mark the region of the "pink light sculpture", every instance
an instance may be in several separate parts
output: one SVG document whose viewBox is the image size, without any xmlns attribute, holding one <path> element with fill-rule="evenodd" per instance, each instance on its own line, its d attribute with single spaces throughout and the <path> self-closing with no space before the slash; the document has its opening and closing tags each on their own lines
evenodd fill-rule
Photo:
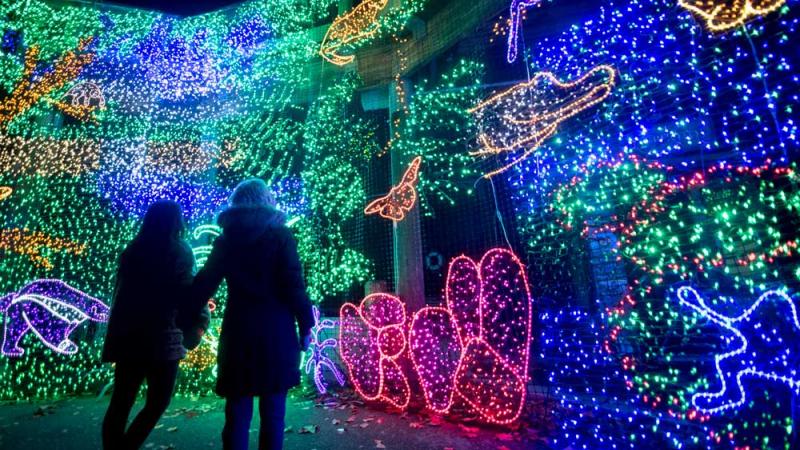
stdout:
<svg viewBox="0 0 800 450">
<path fill-rule="evenodd" d="M 409 348 L 413 363 L 420 380 L 428 408 L 442 414 L 448 413 L 456 401 L 462 401 L 489 423 L 509 424 L 519 417 L 525 402 L 531 334 L 531 297 L 523 263 L 510 251 L 498 247 L 487 252 L 478 264 L 466 256 L 455 258 L 449 266 L 446 290 L 446 307 L 430 307 L 422 309 L 414 315 L 409 331 Z"/>
<path fill-rule="evenodd" d="M 379 293 L 366 296 L 359 306 L 347 302 L 340 308 L 340 334 L 339 339 L 341 356 L 347 367 L 352 382 L 358 394 L 366 400 L 386 402 L 400 409 L 406 408 L 410 400 L 410 386 L 407 378 L 397 361 L 405 354 L 406 348 L 405 330 L 406 318 L 405 306 L 398 297 L 388 294 Z"/>
</svg>

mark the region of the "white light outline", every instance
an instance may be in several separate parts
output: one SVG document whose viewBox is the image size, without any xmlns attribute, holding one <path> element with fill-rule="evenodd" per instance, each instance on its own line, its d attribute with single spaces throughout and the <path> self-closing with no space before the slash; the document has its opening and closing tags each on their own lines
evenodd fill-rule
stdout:
<svg viewBox="0 0 800 450">
<path fill-rule="evenodd" d="M 795 328 L 800 329 L 800 321 L 795 303 L 785 292 L 777 290 L 770 290 L 765 292 L 747 309 L 740 316 L 730 317 L 721 314 L 710 308 L 696 290 L 687 286 L 682 286 L 677 291 L 677 296 L 680 303 L 688 307 L 719 326 L 732 332 L 741 343 L 737 348 L 729 352 L 715 355 L 715 368 L 717 376 L 720 380 L 722 387 L 718 392 L 710 393 L 706 392 L 696 393 L 692 396 L 692 405 L 700 411 L 713 414 L 743 405 L 746 401 L 746 392 L 742 383 L 742 378 L 746 375 L 784 383 L 800 394 L 800 380 L 753 368 L 741 369 L 735 376 L 740 399 L 733 402 L 729 402 L 713 408 L 705 408 L 697 405 L 697 398 L 704 398 L 716 399 L 726 395 L 728 388 L 721 366 L 722 361 L 748 352 L 749 343 L 743 334 L 734 324 L 748 319 L 768 297 L 777 296 L 778 300 L 788 303 L 792 312 L 792 318 Z M 688 300 L 688 295 L 693 294 L 698 304 Z"/>
</svg>

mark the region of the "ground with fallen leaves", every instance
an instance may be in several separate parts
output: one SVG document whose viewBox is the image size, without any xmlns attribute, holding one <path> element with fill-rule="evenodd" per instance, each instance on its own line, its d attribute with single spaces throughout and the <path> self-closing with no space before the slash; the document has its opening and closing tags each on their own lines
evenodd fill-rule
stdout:
<svg viewBox="0 0 800 450">
<path fill-rule="evenodd" d="M 490 450 L 545 449 L 545 442 L 531 426 L 523 426 L 516 429 L 500 429 L 455 423 L 422 413 L 394 413 L 368 407 L 358 400 L 330 397 L 318 399 L 296 396 L 287 405 L 285 449 L 385 449 Z M 62 450 L 100 448 L 100 426 L 108 401 L 106 397 L 102 399 L 88 398 L 71 398 L 53 402 L 0 405 L 0 448 Z M 214 397 L 193 399 L 177 396 L 144 446 L 149 449 L 190 449 L 221 448 L 219 435 L 223 422 L 223 401 Z M 251 430 L 251 448 L 255 449 L 259 422 L 255 418 Z M 135 411 L 142 405 L 140 400 Z"/>
</svg>

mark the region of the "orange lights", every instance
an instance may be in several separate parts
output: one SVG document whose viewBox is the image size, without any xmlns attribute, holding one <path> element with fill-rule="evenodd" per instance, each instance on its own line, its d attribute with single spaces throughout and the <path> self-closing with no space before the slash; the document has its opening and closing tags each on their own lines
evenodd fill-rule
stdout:
<svg viewBox="0 0 800 450">
<path fill-rule="evenodd" d="M 785 0 L 679 0 L 678 4 L 703 20 L 710 31 L 715 32 L 724 32 L 742 25 L 757 17 L 766 15 L 777 10 L 785 4 Z"/>
<path fill-rule="evenodd" d="M 388 0 L 365 0 L 347 13 L 336 18 L 328 29 L 323 39 L 319 53 L 327 61 L 339 66 L 347 64 L 354 60 L 355 56 L 340 54 L 345 47 L 352 43 L 372 37 L 380 27 L 377 18 L 379 14 L 388 4 Z"/>
<path fill-rule="evenodd" d="M 77 176 L 100 168 L 100 142 L 96 140 L 77 139 L 71 140 L 42 137 L 28 138 L 17 136 L 0 135 L 0 173 L 16 176 L 29 175 L 49 176 L 64 174 Z"/>
<path fill-rule="evenodd" d="M 474 114 L 479 127 L 478 141 L 482 148 L 469 154 L 473 156 L 485 157 L 507 153 L 522 152 L 500 168 L 487 173 L 484 177 L 489 178 L 505 171 L 526 159 L 548 139 L 554 135 L 562 122 L 603 101 L 609 96 L 616 81 L 616 70 L 608 65 L 600 65 L 593 68 L 577 79 L 567 82 L 560 81 L 552 72 L 537 72 L 530 81 L 519 84 L 505 91 L 490 97 L 467 111 Z"/>
<path fill-rule="evenodd" d="M 12 194 L 13 190 L 11 187 L 7 186 L 0 186 L 0 201 L 4 200 L 10 196 Z"/>
<path fill-rule="evenodd" d="M 94 53 L 77 53 L 85 51 L 93 38 L 81 40 L 77 50 L 79 52 L 69 51 L 63 54 L 54 64 L 52 70 L 45 73 L 39 77 L 34 77 L 34 72 L 39 61 L 39 49 L 35 46 L 28 49 L 25 55 L 23 76 L 9 96 L 0 103 L 0 124 L 5 124 L 18 115 L 26 111 L 42 98 L 55 90 L 59 89 L 78 76 L 83 68 L 94 60 Z"/>
<path fill-rule="evenodd" d="M 83 244 L 79 244 L 67 239 L 51 237 L 41 232 L 31 232 L 25 229 L 16 228 L 0 230 L 0 251 L 8 251 L 27 256 L 33 261 L 36 266 L 49 270 L 54 267 L 48 257 L 42 254 L 42 249 L 47 249 L 46 254 L 61 251 L 77 255 L 82 254 L 85 250 L 86 246 Z"/>
<path fill-rule="evenodd" d="M 365 208 L 364 213 L 368 215 L 379 213 L 381 217 L 397 222 L 404 219 L 406 214 L 412 209 L 417 199 L 416 186 L 418 179 L 421 156 L 417 156 L 412 161 L 404 173 L 400 183 L 392 188 L 388 194 L 372 202 Z"/>
</svg>

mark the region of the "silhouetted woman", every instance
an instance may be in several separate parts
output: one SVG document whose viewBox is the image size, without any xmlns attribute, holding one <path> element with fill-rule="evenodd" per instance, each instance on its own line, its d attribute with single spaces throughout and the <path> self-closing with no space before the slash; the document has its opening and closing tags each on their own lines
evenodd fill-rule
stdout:
<svg viewBox="0 0 800 450">
<path fill-rule="evenodd" d="M 286 396 L 287 390 L 300 382 L 300 351 L 308 346 L 309 334 L 314 321 L 310 302 L 306 293 L 295 239 L 285 224 L 285 215 L 276 209 L 274 197 L 262 180 L 252 179 L 239 183 L 230 199 L 230 207 L 220 214 L 218 221 L 224 232 L 216 239 L 207 261 L 195 278 L 196 300 L 204 302 L 217 289 L 223 278 L 227 280 L 228 296 L 221 329 L 218 351 L 217 393 L 226 398 L 223 448 L 239 450 L 247 448 L 254 398 L 258 396 L 261 421 L 259 449 L 282 449 Z"/>
<path fill-rule="evenodd" d="M 178 307 L 188 302 L 194 266 L 194 257 L 190 247 L 182 238 L 185 226 L 180 205 L 172 201 L 158 201 L 150 206 L 137 235 L 122 253 L 119 264 L 112 308 L 102 357 L 104 361 L 115 363 L 113 394 L 103 423 L 103 444 L 105 449 L 136 449 L 142 445 L 170 403 L 177 374 L 179 361 L 187 353 L 182 344 L 182 333 L 175 323 Z M 146 404 L 126 431 L 127 421 L 139 390 L 146 379 L 147 383 Z"/>
</svg>

